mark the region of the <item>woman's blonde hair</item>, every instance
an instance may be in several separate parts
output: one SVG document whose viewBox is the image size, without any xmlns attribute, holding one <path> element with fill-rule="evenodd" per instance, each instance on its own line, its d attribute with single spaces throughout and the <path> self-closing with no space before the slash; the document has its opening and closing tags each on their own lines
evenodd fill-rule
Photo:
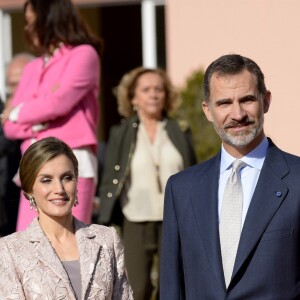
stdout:
<svg viewBox="0 0 300 300">
<path fill-rule="evenodd" d="M 163 83 L 165 92 L 165 104 L 163 114 L 167 114 L 178 107 L 178 94 L 171 82 L 168 76 L 164 70 L 157 68 L 154 69 L 150 68 L 138 67 L 125 74 L 122 78 L 118 86 L 116 87 L 115 92 L 118 102 L 118 110 L 119 114 L 125 117 L 129 117 L 135 115 L 135 112 L 133 107 L 132 100 L 134 97 L 135 91 L 137 84 L 138 79 L 145 73 L 154 73 L 159 75 L 163 79 Z"/>
</svg>

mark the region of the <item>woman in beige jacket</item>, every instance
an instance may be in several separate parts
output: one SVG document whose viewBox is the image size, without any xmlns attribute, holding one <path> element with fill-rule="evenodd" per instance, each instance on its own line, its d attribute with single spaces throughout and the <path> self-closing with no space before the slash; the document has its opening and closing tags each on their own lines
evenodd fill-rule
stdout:
<svg viewBox="0 0 300 300">
<path fill-rule="evenodd" d="M 133 299 L 125 268 L 123 247 L 114 229 L 99 225 L 86 225 L 72 216 L 72 207 L 78 204 L 77 193 L 78 163 L 70 147 L 60 140 L 49 137 L 34 143 L 25 153 L 20 163 L 20 177 L 23 191 L 25 196 L 29 201 L 30 207 L 38 212 L 38 216 L 25 231 L 15 233 L 0 239 L 0 299 L 56 299 L 120 299 L 124 300 Z"/>
</svg>

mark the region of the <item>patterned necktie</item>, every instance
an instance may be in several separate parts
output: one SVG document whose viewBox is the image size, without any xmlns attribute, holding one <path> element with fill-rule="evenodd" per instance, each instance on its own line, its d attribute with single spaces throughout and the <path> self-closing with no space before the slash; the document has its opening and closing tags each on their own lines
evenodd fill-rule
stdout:
<svg viewBox="0 0 300 300">
<path fill-rule="evenodd" d="M 232 172 L 227 182 L 225 187 L 220 219 L 219 229 L 220 235 L 220 239 L 222 258 L 224 275 L 226 284 L 226 288 L 229 285 L 231 278 L 235 260 L 240 237 L 241 231 L 242 210 L 243 204 L 243 193 L 240 174 L 239 173 L 240 169 L 246 165 L 243 161 L 239 160 L 235 160 L 233 163 Z"/>
</svg>

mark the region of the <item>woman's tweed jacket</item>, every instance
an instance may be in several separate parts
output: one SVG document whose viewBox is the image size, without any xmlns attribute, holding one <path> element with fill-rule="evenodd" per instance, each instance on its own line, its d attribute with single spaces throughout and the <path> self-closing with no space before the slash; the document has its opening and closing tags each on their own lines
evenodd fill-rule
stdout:
<svg viewBox="0 0 300 300">
<path fill-rule="evenodd" d="M 37 218 L 36 218 L 24 232 L 18 232 L 0 239 L 0 299 L 14 299 L 43 300 L 76 299 L 67 274 L 61 262 L 41 228 Z M 76 236 L 80 258 L 82 293 L 81 299 L 99 300 L 118 299 L 126 300 L 133 299 L 125 268 L 123 248 L 119 238 L 116 233 L 115 229 L 98 225 L 87 225 L 75 219 Z"/>
</svg>

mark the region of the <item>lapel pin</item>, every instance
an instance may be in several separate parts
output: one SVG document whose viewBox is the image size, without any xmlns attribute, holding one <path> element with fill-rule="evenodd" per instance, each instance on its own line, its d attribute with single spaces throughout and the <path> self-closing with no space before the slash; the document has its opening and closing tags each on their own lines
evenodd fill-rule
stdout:
<svg viewBox="0 0 300 300">
<path fill-rule="evenodd" d="M 281 197 L 282 193 L 279 191 L 277 191 L 276 194 L 277 197 Z"/>
</svg>

